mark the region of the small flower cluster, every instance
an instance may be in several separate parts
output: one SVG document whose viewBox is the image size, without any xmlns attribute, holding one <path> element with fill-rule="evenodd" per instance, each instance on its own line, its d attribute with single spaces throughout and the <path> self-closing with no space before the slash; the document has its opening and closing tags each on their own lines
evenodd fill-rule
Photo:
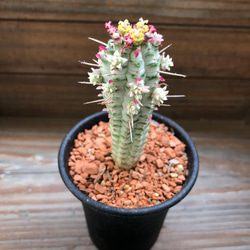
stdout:
<svg viewBox="0 0 250 250">
<path fill-rule="evenodd" d="M 96 85 L 102 83 L 102 78 L 103 80 L 101 73 L 99 69 L 97 69 L 91 68 L 92 72 L 90 72 L 88 73 L 89 77 L 88 77 L 90 82 L 95 86 Z"/>
<path fill-rule="evenodd" d="M 167 89 L 166 91 L 166 86 L 162 88 L 160 87 L 155 88 L 153 92 L 153 99 L 154 105 L 156 105 L 160 106 L 160 104 L 162 104 L 166 99 L 167 101 L 167 95 L 169 91 Z"/>
<path fill-rule="evenodd" d="M 130 90 L 128 94 L 130 98 L 131 97 L 134 97 L 135 99 L 127 104 L 127 113 L 130 115 L 131 119 L 131 124 L 133 124 L 133 115 L 136 115 L 140 109 L 140 106 L 143 106 L 142 102 L 141 104 L 142 94 L 144 93 L 148 93 L 150 87 L 144 85 L 144 81 L 140 78 L 137 78 L 135 82 L 131 83 L 129 83 Z"/>
<path fill-rule="evenodd" d="M 114 55 L 107 55 L 107 58 L 110 63 L 110 70 L 112 70 L 117 69 L 121 71 L 122 69 L 122 65 L 127 62 L 127 59 L 122 57 L 119 52 L 120 51 L 115 51 Z"/>
<path fill-rule="evenodd" d="M 105 23 L 105 27 L 107 30 L 110 36 L 114 41 L 114 43 L 119 44 L 124 44 L 124 48 L 141 45 L 142 43 L 146 43 L 150 42 L 155 46 L 161 46 L 161 42 L 164 40 L 162 36 L 162 35 L 157 33 L 155 27 L 152 25 L 147 25 L 148 21 L 149 20 L 143 20 L 141 17 L 138 22 L 134 25 L 131 25 L 127 19 L 123 21 L 119 21 L 118 26 L 118 27 L 111 25 L 111 21 Z"/>
<path fill-rule="evenodd" d="M 168 55 L 165 57 L 165 52 L 163 52 L 161 59 L 160 65 L 162 70 L 166 70 L 170 71 L 170 67 L 173 67 L 174 65 L 171 57 Z"/>
<path fill-rule="evenodd" d="M 140 106 L 137 101 L 134 100 L 134 101 L 129 102 L 127 106 L 128 114 L 132 115 L 131 116 L 131 124 L 133 120 L 132 118 L 133 116 L 134 115 L 138 114 L 139 109 L 140 111 Z"/>
<path fill-rule="evenodd" d="M 114 80 L 109 80 L 108 83 L 104 84 L 102 84 L 101 89 L 103 90 L 102 95 L 109 96 L 110 96 L 114 93 L 115 89 L 115 88 L 112 83 L 113 81 Z"/>
<path fill-rule="evenodd" d="M 144 93 L 148 93 L 149 91 L 149 86 L 145 86 L 144 83 L 144 82 L 141 78 L 137 78 L 135 82 L 131 83 L 129 83 L 130 90 L 128 94 L 129 94 L 130 97 L 134 97 L 139 104 L 142 105 L 140 101 L 142 98 L 142 94 Z"/>
</svg>

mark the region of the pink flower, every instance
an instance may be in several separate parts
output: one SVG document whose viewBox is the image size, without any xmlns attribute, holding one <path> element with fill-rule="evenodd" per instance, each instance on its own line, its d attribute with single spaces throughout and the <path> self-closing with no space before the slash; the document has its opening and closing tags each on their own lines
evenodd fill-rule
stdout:
<svg viewBox="0 0 250 250">
<path fill-rule="evenodd" d="M 105 27 L 106 29 L 110 28 L 112 22 L 110 21 L 105 23 Z"/>
<path fill-rule="evenodd" d="M 156 32 L 156 30 L 154 26 L 152 25 L 148 25 L 150 34 L 152 32 Z"/>
<path fill-rule="evenodd" d="M 103 51 L 107 51 L 107 48 L 103 46 L 99 46 L 99 52 Z"/>
<path fill-rule="evenodd" d="M 164 41 L 164 40 L 161 34 L 159 34 L 155 32 L 152 34 L 152 44 L 155 46 L 160 46 L 162 41 Z"/>
<path fill-rule="evenodd" d="M 97 52 L 96 56 L 98 59 L 102 59 L 101 55 L 98 53 Z"/>
<path fill-rule="evenodd" d="M 125 36 L 124 40 L 127 46 L 128 45 L 129 46 L 133 44 L 133 40 L 130 36 L 130 34 L 129 34 Z"/>
<path fill-rule="evenodd" d="M 117 28 L 113 26 L 109 26 L 111 27 L 107 30 L 110 34 L 111 35 L 114 33 L 119 33 Z"/>
<path fill-rule="evenodd" d="M 137 58 L 139 54 L 140 48 L 142 47 L 138 47 L 135 51 L 135 57 Z"/>
<path fill-rule="evenodd" d="M 161 76 L 159 76 L 159 80 L 161 81 L 165 81 L 165 79 Z"/>
</svg>

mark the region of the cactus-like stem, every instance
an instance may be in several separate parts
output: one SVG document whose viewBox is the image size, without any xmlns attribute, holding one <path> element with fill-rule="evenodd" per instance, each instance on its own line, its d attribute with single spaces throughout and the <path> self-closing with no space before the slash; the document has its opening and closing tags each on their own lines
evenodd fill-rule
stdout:
<svg viewBox="0 0 250 250">
<path fill-rule="evenodd" d="M 88 84 L 98 85 L 97 89 L 101 90 L 101 95 L 103 99 L 92 102 L 101 102 L 106 105 L 110 120 L 110 126 L 112 141 L 112 156 L 115 164 L 122 168 L 128 169 L 134 167 L 138 162 L 143 152 L 148 134 L 150 120 L 155 106 L 160 106 L 167 98 L 168 91 L 166 90 L 166 86 L 161 87 L 161 82 L 165 80 L 159 73 L 186 77 L 183 75 L 168 72 L 173 65 L 172 59 L 167 55 L 165 58 L 165 51 L 170 45 L 159 52 L 159 47 L 163 40 L 162 35 L 158 34 L 153 25 L 147 25 L 147 22 L 141 18 L 133 27 L 127 20 L 119 22 L 118 27 L 111 26 L 111 22 L 106 23 L 105 26 L 111 38 L 107 43 L 91 38 L 90 39 L 101 44 L 97 55 L 98 61 L 94 60 L 97 65 L 91 63 L 81 62 L 81 63 L 92 66 L 97 66 L 89 75 L 89 82 L 81 82 Z"/>
</svg>

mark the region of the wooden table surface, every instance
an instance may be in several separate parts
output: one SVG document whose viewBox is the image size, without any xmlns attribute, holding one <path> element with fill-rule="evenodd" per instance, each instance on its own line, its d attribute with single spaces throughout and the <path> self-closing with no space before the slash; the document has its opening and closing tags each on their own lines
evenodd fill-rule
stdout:
<svg viewBox="0 0 250 250">
<path fill-rule="evenodd" d="M 57 155 L 59 146 L 63 137 L 76 120 L 13 118 L 0 118 L 0 249 L 73 249 L 96 250 L 89 237 L 81 204 L 65 187 L 59 175 L 57 168 Z M 240 121 L 178 121 L 190 134 L 197 147 L 200 160 L 200 171 L 198 179 L 191 193 L 181 202 L 169 211 L 157 242 L 152 250 L 193 249 L 221 249 L 225 250 L 250 249 L 250 128 Z"/>
</svg>

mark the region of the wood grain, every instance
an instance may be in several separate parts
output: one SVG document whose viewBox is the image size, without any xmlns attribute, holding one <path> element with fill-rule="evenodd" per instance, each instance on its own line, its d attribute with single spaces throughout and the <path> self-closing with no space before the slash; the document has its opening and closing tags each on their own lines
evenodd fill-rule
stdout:
<svg viewBox="0 0 250 250">
<path fill-rule="evenodd" d="M 58 74 L 87 74 L 90 68 L 80 65 L 79 60 L 83 60 L 91 62 L 98 50 L 99 45 L 92 41 L 88 40 L 88 37 L 93 37 L 102 41 L 107 41 L 109 38 L 103 25 L 98 23 L 42 22 L 10 21 L 0 21 L 0 28 L 1 33 L 0 46 L 2 49 L 0 61 L 0 73 Z M 165 39 L 164 45 L 174 44 L 168 51 L 173 58 L 175 65 L 173 72 L 185 74 L 191 77 L 215 77 L 249 79 L 250 77 L 249 65 L 250 49 L 250 37 L 248 29 L 228 29 L 209 27 L 186 27 L 158 25 L 157 28 L 158 32 L 164 35 Z"/>
<path fill-rule="evenodd" d="M 170 100 L 171 110 L 161 111 L 171 117 L 186 119 L 239 119 L 249 122 L 250 112 L 250 73 L 249 69 L 250 47 L 249 23 L 250 17 L 250 3 L 246 0 L 220 0 L 198 0 L 176 1 L 130 0 L 126 1 L 98 0 L 89 1 L 83 0 L 52 0 L 48 1 L 10 0 L 2 0 L 0 4 L 0 48 L 1 52 L 0 63 L 0 115 L 8 116 L 57 117 L 80 117 L 101 109 L 95 105 L 85 106 L 80 105 L 87 99 L 86 93 L 91 98 L 96 96 L 93 89 L 82 92 L 79 85 L 72 86 L 71 81 L 85 79 L 90 68 L 79 64 L 79 60 L 93 61 L 99 45 L 86 38 L 93 37 L 107 42 L 108 36 L 104 28 L 104 22 L 110 20 L 115 23 L 119 20 L 128 18 L 133 24 L 141 16 L 155 25 L 158 31 L 164 35 L 165 41 L 164 45 L 173 44 L 168 51 L 175 64 L 173 71 L 188 75 L 188 80 L 180 79 L 168 81 L 177 83 L 171 91 L 185 94 L 187 98 L 180 100 Z"/>
<path fill-rule="evenodd" d="M 83 212 L 80 202 L 66 189 L 58 173 L 57 166 L 57 154 L 60 143 L 63 137 L 76 120 L 54 119 L 0 118 L 0 218 L 1 223 L 0 232 L 0 249 L 73 249 L 96 250 L 89 237 Z M 241 122 L 208 122 L 180 121 L 178 122 L 189 132 L 197 147 L 200 160 L 200 173 L 194 188 L 184 200 L 170 210 L 165 221 L 158 240 L 152 250 L 219 249 L 241 249 L 246 250 L 250 248 L 250 170 L 250 132 L 248 127 Z"/>
<path fill-rule="evenodd" d="M 90 1 L 82 0 L 81 1 L 75 0 L 66 1 L 62 0 L 50 0 L 48 5 L 48 1 L 32 1 L 24 0 L 20 1 L 16 0 L 3 0 L 0 4 L 0 17 L 7 19 L 19 19 L 32 20 L 36 19 L 43 20 L 59 20 L 82 21 L 96 21 L 101 22 L 110 20 L 111 15 L 113 20 L 116 21 L 127 18 L 133 22 L 137 21 L 138 17 L 148 18 L 155 23 L 173 24 L 210 25 L 219 25 L 244 26 L 249 27 L 249 14 L 250 6 L 249 1 L 245 0 L 238 1 L 234 0 L 229 1 L 225 0 L 218 1 L 214 0 L 207 1 L 203 0 L 174 1 L 168 0 L 162 1 L 142 0 L 129 0 L 125 1 L 101 0 Z"/>
<path fill-rule="evenodd" d="M 83 105 L 84 102 L 90 101 L 98 99 L 97 95 L 99 92 L 92 86 L 79 84 L 78 81 L 82 81 L 87 80 L 87 75 L 81 75 L 73 76 L 67 75 L 63 76 L 57 75 L 35 75 L 37 76 L 17 74 L 13 75 L 4 74 L 0 76 L 0 82 L 4 83 L 0 85 L 0 114 L 7 116 L 29 116 L 44 117 L 48 116 L 53 117 L 70 117 L 81 118 L 94 112 L 101 111 L 103 106 L 94 104 L 88 105 Z M 248 80 L 209 79 L 189 78 L 186 79 L 174 78 L 165 79 L 169 86 L 170 95 L 184 94 L 186 98 L 168 98 L 168 102 L 172 107 L 161 107 L 159 111 L 163 114 L 173 118 L 186 119 L 235 119 L 244 120 L 247 116 L 247 107 L 249 106 L 250 86 Z"/>
</svg>

